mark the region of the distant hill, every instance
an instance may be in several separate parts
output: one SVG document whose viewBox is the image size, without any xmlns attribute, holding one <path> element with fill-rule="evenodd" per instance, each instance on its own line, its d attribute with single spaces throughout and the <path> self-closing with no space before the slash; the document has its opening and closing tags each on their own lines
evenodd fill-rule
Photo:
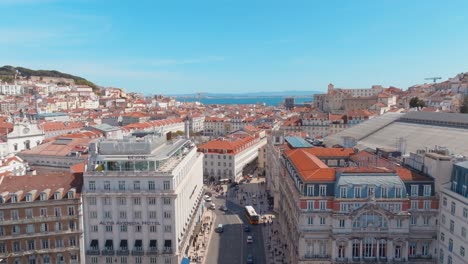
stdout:
<svg viewBox="0 0 468 264">
<path fill-rule="evenodd" d="M 32 76 L 48 77 L 61 78 L 74 79 L 75 84 L 82 85 L 87 85 L 91 87 L 95 90 L 97 89 L 97 86 L 93 83 L 81 77 L 76 76 L 68 74 L 53 70 L 32 70 L 27 68 L 10 66 L 6 66 L 0 67 L 0 79 L 7 81 L 12 81 L 17 71 L 19 72 L 22 77 L 26 77 L 28 78 Z"/>
</svg>

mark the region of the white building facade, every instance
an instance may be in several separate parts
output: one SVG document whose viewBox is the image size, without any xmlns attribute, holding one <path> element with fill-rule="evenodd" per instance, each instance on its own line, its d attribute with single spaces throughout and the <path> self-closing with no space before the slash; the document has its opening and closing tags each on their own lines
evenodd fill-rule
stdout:
<svg viewBox="0 0 468 264">
<path fill-rule="evenodd" d="M 180 263 L 188 246 L 191 232 L 196 222 L 201 220 L 201 200 L 203 193 L 203 183 L 202 166 L 203 154 L 197 152 L 193 143 L 183 137 L 168 142 L 165 135 L 148 135 L 142 138 L 127 137 L 122 140 L 103 140 L 91 145 L 91 153 L 84 176 L 83 194 L 84 210 L 86 263 L 156 263 L 173 264 Z"/>
<path fill-rule="evenodd" d="M 23 88 L 21 85 L 13 84 L 0 84 L 0 94 L 7 95 L 22 95 L 23 93 Z"/>
</svg>

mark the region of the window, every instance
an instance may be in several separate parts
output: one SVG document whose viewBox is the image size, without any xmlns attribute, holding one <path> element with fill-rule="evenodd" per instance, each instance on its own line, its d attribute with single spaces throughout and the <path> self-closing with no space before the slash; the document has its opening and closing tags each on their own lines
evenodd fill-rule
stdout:
<svg viewBox="0 0 468 264">
<path fill-rule="evenodd" d="M 155 190 L 155 182 L 153 181 L 149 181 L 148 184 L 148 189 L 151 190 Z"/>
<path fill-rule="evenodd" d="M 456 206 L 455 202 L 451 202 L 451 214 L 454 215 L 455 215 L 456 210 Z"/>
<path fill-rule="evenodd" d="M 410 224 L 412 225 L 416 225 L 417 223 L 417 217 L 415 216 L 411 216 L 410 220 Z"/>
<path fill-rule="evenodd" d="M 339 226 L 340 228 L 344 228 L 345 226 L 345 219 L 339 219 Z"/>
<path fill-rule="evenodd" d="M 89 181 L 88 186 L 89 190 L 91 191 L 95 191 L 96 189 L 96 185 L 95 181 Z"/>
<path fill-rule="evenodd" d="M 411 203 L 411 209 L 417 209 L 418 207 L 418 200 L 412 200 Z"/>
<path fill-rule="evenodd" d="M 388 188 L 383 186 L 381 188 L 381 197 L 383 198 L 387 198 L 388 196 Z"/>
<path fill-rule="evenodd" d="M 61 208 L 57 207 L 55 207 L 54 210 L 54 214 L 56 217 L 60 217 L 61 215 Z"/>
<path fill-rule="evenodd" d="M 464 218 L 468 218 L 468 209 L 467 208 L 463 208 L 463 216 Z"/>
<path fill-rule="evenodd" d="M 326 185 L 320 185 L 319 188 L 319 195 L 322 196 L 326 196 Z"/>
<path fill-rule="evenodd" d="M 165 190 L 169 190 L 170 188 L 170 181 L 164 181 L 163 184 L 163 189 Z"/>
<path fill-rule="evenodd" d="M 157 264 L 157 257 L 150 257 L 150 264 Z"/>
<path fill-rule="evenodd" d="M 452 256 L 449 255 L 447 260 L 447 264 L 452 264 L 453 263 L 452 260 Z"/>
<path fill-rule="evenodd" d="M 444 207 L 447 206 L 447 199 L 445 196 L 443 199 L 443 205 Z"/>
<path fill-rule="evenodd" d="M 136 225 L 135 228 L 135 232 L 142 232 L 142 226 L 140 225 Z"/>
<path fill-rule="evenodd" d="M 110 181 L 104 181 L 104 190 L 109 191 L 110 191 Z"/>
<path fill-rule="evenodd" d="M 119 190 L 125 190 L 126 188 L 125 181 L 118 181 L 118 186 Z"/>
<path fill-rule="evenodd" d="M 411 185 L 411 196 L 418 196 L 418 185 Z"/>
<path fill-rule="evenodd" d="M 62 223 L 60 222 L 56 222 L 55 225 L 55 231 L 60 231 L 64 228 L 62 228 Z"/>
<path fill-rule="evenodd" d="M 453 241 L 450 237 L 448 247 L 449 252 L 452 252 L 453 250 Z"/>
<path fill-rule="evenodd" d="M 307 210 L 312 211 L 314 208 L 314 201 L 308 200 L 307 203 Z"/>
<path fill-rule="evenodd" d="M 165 213 L 164 211 L 164 218 L 169 219 L 171 218 L 171 212 L 166 211 Z"/>
<path fill-rule="evenodd" d="M 375 195 L 375 188 L 372 186 L 368 186 L 367 191 L 367 197 L 371 197 L 371 196 Z"/>
<path fill-rule="evenodd" d="M 402 196 L 402 188 L 398 187 L 396 187 L 395 190 L 395 197 L 397 198 L 401 198 Z"/>
<path fill-rule="evenodd" d="M 55 241 L 55 247 L 58 248 L 62 248 L 63 246 L 63 240 L 60 238 L 56 238 Z"/>
<path fill-rule="evenodd" d="M 422 245 L 421 252 L 423 256 L 427 256 L 429 253 L 429 243 L 425 242 L 427 243 L 423 243 Z"/>
<path fill-rule="evenodd" d="M 465 249 L 462 245 L 460 248 L 460 254 L 463 258 L 465 255 Z"/>
<path fill-rule="evenodd" d="M 150 225 L 150 229 L 149 227 L 150 231 L 150 232 L 154 233 L 157 232 L 157 226 L 155 225 Z"/>
<path fill-rule="evenodd" d="M 461 227 L 461 236 L 464 238 L 466 238 L 466 228 L 465 227 Z"/>
<path fill-rule="evenodd" d="M 113 227 L 112 225 L 106 225 L 105 228 L 105 232 L 112 232 L 113 230 L 112 226 Z"/>
<path fill-rule="evenodd" d="M 355 198 L 361 198 L 361 187 L 355 187 L 355 188 L 354 192 L 355 190 L 354 196 L 355 194 Z"/>
<path fill-rule="evenodd" d="M 431 205 L 431 201 L 427 200 L 425 200 L 424 203 L 424 209 L 430 209 Z"/>
<path fill-rule="evenodd" d="M 142 258 L 140 256 L 136 256 L 138 257 L 135 257 L 135 263 L 137 264 L 141 264 L 142 262 Z"/>
<path fill-rule="evenodd" d="M 32 209 L 28 208 L 29 209 L 25 209 L 26 217 L 28 219 L 34 218 L 33 217 L 33 213 Z"/>
<path fill-rule="evenodd" d="M 75 215 L 75 210 L 73 209 L 76 209 L 72 206 L 71 206 L 69 207 L 68 208 L 68 215 L 71 216 Z"/>
<path fill-rule="evenodd" d="M 112 212 L 110 211 L 105 211 L 104 214 L 104 218 L 107 219 L 111 219 L 112 217 Z"/>
<path fill-rule="evenodd" d="M 18 220 L 19 218 L 19 214 L 18 210 L 11 210 L 10 213 L 11 215 L 11 219 L 14 220 Z"/>
<path fill-rule="evenodd" d="M 169 225 L 165 225 L 164 228 L 164 232 L 168 233 L 173 232 L 171 230 L 171 226 Z"/>
<path fill-rule="evenodd" d="M 148 204 L 151 205 L 156 205 L 156 198 L 154 197 L 148 197 Z"/>
<path fill-rule="evenodd" d="M 429 225 L 430 217 L 428 216 L 424 216 L 423 219 L 423 225 L 425 225 L 425 226 Z"/>
<path fill-rule="evenodd" d="M 5 234 L 4 227 L 2 226 L 0 226 L 0 236 L 4 236 Z"/>
<path fill-rule="evenodd" d="M 41 243 L 42 249 L 48 249 L 49 247 L 49 240 L 47 239 L 42 239 Z"/>
<path fill-rule="evenodd" d="M 12 226 L 12 233 L 15 234 L 19 234 L 20 232 L 20 226 L 16 225 L 14 226 Z"/>
<path fill-rule="evenodd" d="M 150 219 L 155 219 L 156 217 L 156 211 L 149 211 L 149 213 L 148 214 Z"/>
<path fill-rule="evenodd" d="M 170 205 L 171 203 L 171 198 L 167 197 L 163 197 L 163 204 L 166 205 Z"/>
<path fill-rule="evenodd" d="M 340 187 L 340 197 L 342 198 L 346 198 L 347 196 L 347 187 Z"/>
<path fill-rule="evenodd" d="M 142 212 L 140 211 L 135 211 L 134 214 L 134 219 L 141 219 L 142 215 Z"/>
<path fill-rule="evenodd" d="M 117 201 L 118 205 L 126 205 L 126 197 L 117 197 Z"/>
<path fill-rule="evenodd" d="M 440 249 L 439 256 L 439 261 L 440 263 L 444 263 L 444 253 L 443 249 Z"/>
<path fill-rule="evenodd" d="M 320 208 L 320 210 L 326 210 L 327 209 L 326 205 L 326 201 L 322 200 L 319 202 Z"/>
<path fill-rule="evenodd" d="M 133 204 L 136 205 L 141 205 L 141 198 L 139 197 L 134 197 L 133 200 Z"/>
<path fill-rule="evenodd" d="M 440 238 L 440 239 L 442 242 L 445 241 L 445 234 L 442 232 L 441 231 Z"/>
<path fill-rule="evenodd" d="M 425 196 L 431 196 L 431 185 L 424 185 L 423 194 Z"/>
<path fill-rule="evenodd" d="M 30 234 L 30 233 L 34 233 L 35 231 L 34 225 L 32 224 L 28 224 L 26 228 L 26 232 Z"/>
<path fill-rule="evenodd" d="M 76 246 L 76 238 L 74 237 L 69 237 L 69 246 Z"/>
<path fill-rule="evenodd" d="M 326 218 L 324 217 L 320 217 L 320 225 L 325 225 L 326 223 Z"/>
<path fill-rule="evenodd" d="M 307 195 L 310 196 L 314 196 L 314 185 L 307 185 Z"/>
<path fill-rule="evenodd" d="M 450 220 L 450 231 L 453 235 L 454 231 L 454 221 L 452 220 Z"/>
<path fill-rule="evenodd" d="M 25 200 L 28 202 L 32 202 L 33 200 L 32 194 L 29 194 L 29 193 L 25 196 Z"/>
<path fill-rule="evenodd" d="M 91 257 L 91 263 L 93 264 L 97 264 L 98 262 L 98 257 Z"/>
<path fill-rule="evenodd" d="M 88 197 L 87 200 L 88 200 L 88 204 L 91 205 L 96 205 L 96 197 Z"/>
<path fill-rule="evenodd" d="M 119 214 L 119 218 L 124 219 L 128 218 L 127 217 L 127 212 L 125 211 L 120 211 Z"/>
<path fill-rule="evenodd" d="M 416 243 L 412 242 L 410 242 L 408 250 L 408 255 L 410 256 L 414 256 L 416 253 Z"/>
<path fill-rule="evenodd" d="M 97 211 L 91 211 L 90 210 L 89 215 L 91 219 L 96 219 L 97 217 Z"/>
<path fill-rule="evenodd" d="M 396 227 L 398 228 L 402 228 L 403 224 L 403 220 L 401 219 L 396 219 Z"/>
<path fill-rule="evenodd" d="M 16 242 L 13 242 L 13 251 L 16 252 L 20 251 L 21 250 L 20 243 L 18 241 L 14 241 Z"/>
<path fill-rule="evenodd" d="M 120 232 L 127 232 L 128 228 L 127 230 L 127 225 L 120 225 Z"/>
<path fill-rule="evenodd" d="M 313 225 L 313 216 L 307 216 L 307 224 L 309 225 Z"/>
<path fill-rule="evenodd" d="M 129 263 L 127 261 L 127 257 L 123 256 L 122 256 L 120 260 L 120 262 L 124 264 Z"/>
<path fill-rule="evenodd" d="M 102 198 L 103 200 L 103 204 L 106 205 L 111 205 L 111 198 L 109 197 L 104 197 Z"/>
<path fill-rule="evenodd" d="M 140 190 L 140 181 L 135 181 L 133 182 L 134 190 Z"/>
<path fill-rule="evenodd" d="M 41 223 L 40 226 L 40 231 L 43 232 L 47 232 L 48 230 L 48 224 L 46 223 Z"/>
<path fill-rule="evenodd" d="M 105 263 L 108 264 L 109 263 L 113 263 L 113 257 L 106 257 L 105 259 Z"/>
</svg>

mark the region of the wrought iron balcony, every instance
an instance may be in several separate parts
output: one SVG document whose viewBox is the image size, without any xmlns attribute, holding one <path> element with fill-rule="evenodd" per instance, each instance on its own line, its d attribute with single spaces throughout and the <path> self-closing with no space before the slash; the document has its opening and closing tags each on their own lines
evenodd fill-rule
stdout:
<svg viewBox="0 0 468 264">
<path fill-rule="evenodd" d="M 329 259 L 330 257 L 329 255 L 319 254 L 308 254 L 304 255 L 304 258 L 307 259 Z"/>
<path fill-rule="evenodd" d="M 117 255 L 129 255 L 129 250 L 127 249 L 121 249 L 117 250 Z"/>
<path fill-rule="evenodd" d="M 91 255 L 100 255 L 100 250 L 98 249 L 89 249 L 91 250 L 87 250 L 86 253 L 86 254 Z"/>
<path fill-rule="evenodd" d="M 156 248 L 150 248 L 147 252 L 148 255 L 155 255 L 159 253 L 158 249 Z"/>
<path fill-rule="evenodd" d="M 163 254 L 172 254 L 172 247 L 164 247 L 163 252 Z"/>
<path fill-rule="evenodd" d="M 144 255 L 144 250 L 141 248 L 136 248 L 130 252 L 132 253 L 130 254 L 138 256 Z"/>
<path fill-rule="evenodd" d="M 111 249 L 106 249 L 102 250 L 101 254 L 104 255 L 113 255 L 115 254 L 115 250 Z"/>
</svg>

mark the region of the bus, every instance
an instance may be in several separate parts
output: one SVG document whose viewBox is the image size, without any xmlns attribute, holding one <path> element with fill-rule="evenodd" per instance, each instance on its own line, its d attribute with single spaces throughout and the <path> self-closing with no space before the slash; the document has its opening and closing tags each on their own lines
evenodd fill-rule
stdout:
<svg viewBox="0 0 468 264">
<path fill-rule="evenodd" d="M 254 208 L 251 206 L 245 206 L 245 213 L 248 220 L 252 225 L 260 223 L 259 222 L 259 216 L 256 212 Z"/>
</svg>

